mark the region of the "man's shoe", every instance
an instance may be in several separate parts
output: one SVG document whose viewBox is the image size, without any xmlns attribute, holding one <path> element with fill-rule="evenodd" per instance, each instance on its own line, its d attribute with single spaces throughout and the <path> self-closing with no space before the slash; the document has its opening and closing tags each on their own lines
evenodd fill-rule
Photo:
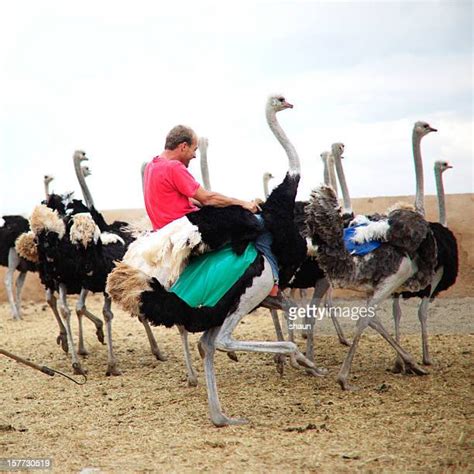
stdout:
<svg viewBox="0 0 474 474">
<path fill-rule="evenodd" d="M 281 295 L 281 292 L 279 296 L 268 296 L 261 302 L 260 306 L 270 309 L 283 310 L 283 306 L 284 300 Z"/>
</svg>

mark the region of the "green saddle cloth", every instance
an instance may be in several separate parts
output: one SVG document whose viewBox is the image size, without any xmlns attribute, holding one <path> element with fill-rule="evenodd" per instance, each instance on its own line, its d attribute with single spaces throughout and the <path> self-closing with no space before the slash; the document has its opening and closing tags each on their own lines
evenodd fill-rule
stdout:
<svg viewBox="0 0 474 474">
<path fill-rule="evenodd" d="M 169 291 L 174 293 L 192 307 L 208 306 L 211 307 L 215 305 L 232 286 L 236 283 L 246 270 L 255 260 L 258 253 L 253 243 L 249 243 L 243 254 L 239 256 L 234 253 L 230 245 L 225 246 L 221 249 L 214 251 L 192 258 L 178 279 Z"/>
</svg>

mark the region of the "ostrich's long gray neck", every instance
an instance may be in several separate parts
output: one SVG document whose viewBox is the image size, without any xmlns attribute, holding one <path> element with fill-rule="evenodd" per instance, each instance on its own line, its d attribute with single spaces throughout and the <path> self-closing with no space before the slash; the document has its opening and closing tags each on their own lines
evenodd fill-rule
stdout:
<svg viewBox="0 0 474 474">
<path fill-rule="evenodd" d="M 333 153 L 335 165 L 339 182 L 341 189 L 343 200 L 343 214 L 352 214 L 352 208 L 351 201 L 343 169 L 341 159 L 340 153 Z"/>
<path fill-rule="evenodd" d="M 328 155 L 324 154 L 323 156 L 322 154 L 323 166 L 324 166 L 323 170 L 324 184 L 330 186 L 331 186 L 330 178 L 329 176 L 328 159 Z"/>
<path fill-rule="evenodd" d="M 276 115 L 275 111 L 271 108 L 267 107 L 266 112 L 266 116 L 268 124 L 270 128 L 282 146 L 285 150 L 287 154 L 289 162 L 289 170 L 290 174 L 295 175 L 300 175 L 300 163 L 298 155 L 294 147 L 291 143 L 283 130 L 276 119 Z"/>
<path fill-rule="evenodd" d="M 265 199 L 267 199 L 269 195 L 269 186 L 268 188 L 269 180 L 270 179 L 268 176 L 264 176 L 263 179 L 264 195 Z"/>
<path fill-rule="evenodd" d="M 204 188 L 210 192 L 211 188 L 209 173 L 207 157 L 207 145 L 203 143 L 200 143 L 200 161 L 201 171 Z"/>
<path fill-rule="evenodd" d="M 335 165 L 335 161 L 333 155 L 329 155 L 327 159 L 328 172 L 329 178 L 329 185 L 334 189 L 336 196 L 337 198 L 338 196 L 338 189 L 336 176 Z M 349 202 L 350 204 L 350 197 L 348 197 Z M 341 165 L 342 167 L 342 162 Z"/>
<path fill-rule="evenodd" d="M 95 206 L 90 192 L 87 185 L 80 165 L 80 161 L 79 157 L 74 156 L 74 164 L 76 175 L 80 185 L 86 205 L 90 208 L 90 207 Z"/>
<path fill-rule="evenodd" d="M 46 180 L 44 180 L 44 184 L 45 196 L 46 200 L 48 200 L 50 195 L 49 191 L 49 187 L 50 181 Z"/>
<path fill-rule="evenodd" d="M 412 138 L 414 162 L 415 166 L 416 186 L 415 209 L 425 217 L 424 198 L 424 185 L 423 166 L 420 146 L 421 142 L 421 138 L 414 129 Z"/>
<path fill-rule="evenodd" d="M 446 212 L 445 197 L 444 186 L 442 176 L 442 172 L 439 168 L 435 167 L 435 176 L 437 191 L 437 195 L 439 211 L 439 223 L 446 227 L 447 227 L 447 219 Z"/>
</svg>

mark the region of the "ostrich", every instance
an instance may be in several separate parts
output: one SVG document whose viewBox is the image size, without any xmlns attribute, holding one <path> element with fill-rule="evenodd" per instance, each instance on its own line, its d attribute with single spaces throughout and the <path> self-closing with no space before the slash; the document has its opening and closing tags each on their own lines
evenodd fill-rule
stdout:
<svg viewBox="0 0 474 474">
<path fill-rule="evenodd" d="M 448 289 L 455 283 L 458 272 L 458 251 L 456 238 L 452 231 L 447 227 L 444 186 L 441 174 L 448 169 L 452 168 L 447 161 L 436 161 L 434 166 L 439 212 L 438 222 L 428 222 L 436 241 L 437 249 L 437 262 L 434 275 L 430 285 L 418 292 L 402 292 L 402 298 L 420 297 L 422 300 L 418 311 L 418 315 L 421 327 L 423 360 L 423 365 L 431 365 L 431 358 L 429 353 L 427 324 L 428 310 L 429 305 L 439 293 Z M 393 300 L 393 312 L 395 327 L 396 341 L 400 341 L 400 331 L 399 327 L 401 316 L 398 293 Z M 397 358 L 393 369 L 394 373 L 403 371 L 403 365 L 401 360 Z M 416 122 L 415 127 L 436 131 L 423 122 Z M 424 209 L 424 195 L 417 201 Z"/>
<path fill-rule="evenodd" d="M 314 365 L 303 356 L 292 342 L 270 342 L 236 341 L 232 336 L 233 331 L 243 317 L 263 302 L 273 286 L 273 276 L 267 260 L 258 254 L 243 274 L 214 306 L 191 307 L 174 293 L 166 290 L 167 278 L 162 276 L 162 282 L 150 275 L 153 271 L 149 262 L 147 267 L 143 252 L 141 264 L 137 250 L 141 249 L 132 245 L 124 258 L 109 275 L 107 290 L 116 301 L 133 314 L 142 314 L 154 324 L 169 327 L 175 324 L 181 324 L 188 330 L 194 332 L 204 332 L 199 343 L 200 353 L 204 363 L 210 417 L 213 424 L 217 426 L 236 425 L 246 421 L 230 418 L 223 413 L 218 396 L 214 365 L 215 351 L 244 351 L 295 354 L 298 362 L 314 369 Z M 266 116 L 271 129 L 286 151 L 289 159 L 290 169 L 284 180 L 271 194 L 263 207 L 263 215 L 266 226 L 273 236 L 274 242 L 273 248 L 280 265 L 280 282 L 287 282 L 294 270 L 304 258 L 306 252 L 305 243 L 294 226 L 293 209 L 300 173 L 299 158 L 276 119 L 276 112 L 293 107 L 282 96 L 273 96 L 267 101 Z M 201 242 L 208 241 L 209 237 L 203 235 Z M 241 208 L 243 214 L 249 212 Z M 144 273 L 146 267 L 149 274 Z M 195 213 L 202 212 L 205 208 Z"/>
<path fill-rule="evenodd" d="M 356 388 L 349 384 L 348 379 L 353 358 L 362 333 L 369 326 L 378 331 L 395 349 L 407 367 L 417 375 L 427 374 L 386 330 L 376 315 L 376 309 L 379 303 L 397 291 L 417 291 L 426 287 L 432 278 L 436 262 L 436 243 L 428 224 L 418 212 L 406 209 L 391 210 L 386 219 L 366 226 L 360 234 L 356 234 L 355 239 L 359 241 L 370 240 L 370 235 L 376 234 L 383 243 L 371 253 L 363 256 L 351 255 L 346 249 L 343 239 L 343 218 L 334 192 L 331 187 L 321 186 L 312 192 L 310 203 L 307 207 L 307 232 L 317 249 L 317 260 L 334 286 L 358 290 L 366 293 L 369 298 L 367 305 L 357 322 L 354 339 L 338 375 L 338 382 L 345 391 Z M 341 189 L 346 195 L 347 187 L 340 158 L 343 148 L 343 144 L 334 144 L 333 151 L 341 151 L 335 154 L 335 163 Z M 344 200 L 344 214 L 350 213 L 351 209 L 347 194 Z"/>
<path fill-rule="evenodd" d="M 73 240 L 87 267 L 88 271 L 81 282 L 83 286 L 76 309 L 79 319 L 83 314 L 98 324 L 100 320 L 88 312 L 85 306 L 85 299 L 89 291 L 104 293 L 103 315 L 106 323 L 106 328 L 108 351 L 108 366 L 106 375 L 121 375 L 113 352 L 112 333 L 112 324 L 113 314 L 111 308 L 111 299 L 105 291 L 105 286 L 108 273 L 112 270 L 114 263 L 122 258 L 128 246 L 134 239 L 131 232 L 126 229 L 127 223 L 120 221 L 115 221 L 111 224 L 107 224 L 103 216 L 95 209 L 91 194 L 86 182 L 81 162 L 88 159 L 83 151 L 79 150 L 74 153 L 73 158 L 76 174 L 88 208 L 86 212 L 90 212 L 89 221 L 95 228 L 95 232 L 101 236 L 90 245 L 85 241 L 81 242 L 80 235 Z M 159 349 L 148 322 L 142 318 L 140 319 L 144 326 L 152 352 L 157 359 L 161 361 L 166 360 L 166 356 Z M 80 345 L 84 346 L 80 338 Z"/>
<path fill-rule="evenodd" d="M 26 277 L 28 271 L 33 272 L 37 271 L 35 252 L 31 253 L 30 245 L 25 243 L 25 252 L 30 254 L 33 261 L 25 258 L 21 258 L 15 248 L 15 242 L 21 235 L 26 233 L 30 230 L 28 220 L 22 216 L 18 215 L 4 216 L 0 219 L 0 265 L 8 267 L 5 276 L 5 284 L 13 318 L 15 320 L 21 320 L 21 293 Z M 49 193 L 49 185 L 54 180 L 54 176 L 45 175 L 43 180 L 46 199 L 48 199 Z M 13 286 L 14 274 L 15 270 L 20 271 L 15 283 L 16 291 L 14 295 Z"/>
</svg>

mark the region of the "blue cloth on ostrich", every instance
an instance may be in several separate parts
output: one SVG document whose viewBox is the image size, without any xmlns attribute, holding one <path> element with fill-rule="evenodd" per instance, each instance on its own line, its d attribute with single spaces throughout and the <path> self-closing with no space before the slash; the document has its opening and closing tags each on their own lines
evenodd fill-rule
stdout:
<svg viewBox="0 0 474 474">
<path fill-rule="evenodd" d="M 356 225 L 357 226 L 349 227 L 344 229 L 344 242 L 346 250 L 352 255 L 362 256 L 367 254 L 371 252 L 380 247 L 381 243 L 380 241 L 372 241 L 361 243 L 363 244 L 355 243 L 352 239 L 356 231 L 356 228 L 366 226 L 366 224 Z"/>
<path fill-rule="evenodd" d="M 187 303 L 190 307 L 214 306 L 224 295 L 240 278 L 254 261 L 258 254 L 254 244 L 250 242 L 245 251 L 240 255 L 235 254 L 230 245 L 214 251 L 193 257 L 169 291 L 174 293 Z"/>
</svg>

